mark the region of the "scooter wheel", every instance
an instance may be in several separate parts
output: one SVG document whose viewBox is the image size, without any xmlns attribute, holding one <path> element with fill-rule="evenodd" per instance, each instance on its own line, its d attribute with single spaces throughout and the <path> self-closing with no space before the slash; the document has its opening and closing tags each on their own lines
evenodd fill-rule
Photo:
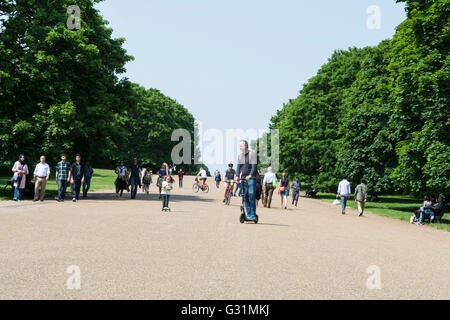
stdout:
<svg viewBox="0 0 450 320">
<path fill-rule="evenodd" d="M 245 223 L 245 216 L 241 215 L 240 218 L 240 223 L 243 224 Z"/>
<path fill-rule="evenodd" d="M 254 219 L 255 224 L 258 224 L 259 218 L 257 214 L 255 217 L 255 221 Z"/>
</svg>

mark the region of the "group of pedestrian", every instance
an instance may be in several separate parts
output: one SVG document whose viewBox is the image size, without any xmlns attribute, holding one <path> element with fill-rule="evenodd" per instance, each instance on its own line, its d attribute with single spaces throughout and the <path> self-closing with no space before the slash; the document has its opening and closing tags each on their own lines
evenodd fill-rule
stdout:
<svg viewBox="0 0 450 320">
<path fill-rule="evenodd" d="M 137 158 L 133 158 L 133 162 L 129 168 L 125 165 L 125 163 L 122 159 L 114 172 L 118 175 L 115 182 L 116 190 L 116 198 L 122 198 L 124 190 L 127 190 L 130 194 L 131 199 L 135 199 L 139 188 L 141 188 L 148 195 L 150 192 L 150 186 L 153 181 L 153 172 L 150 167 L 142 167 L 139 163 Z M 169 167 L 168 163 L 163 163 L 157 173 L 156 185 L 159 191 L 159 200 L 162 200 L 162 211 L 170 211 L 169 204 L 171 192 L 172 191 L 175 180 L 172 176 L 175 172 L 177 166 L 173 164 Z M 178 172 L 179 184 L 179 188 L 183 187 L 184 172 L 181 168 Z"/>
<path fill-rule="evenodd" d="M 83 188 L 83 197 L 86 198 L 91 184 L 91 179 L 94 172 L 88 160 L 83 164 L 81 161 L 81 157 L 78 153 L 72 166 L 67 161 L 67 156 L 63 153 L 61 156 L 61 161 L 56 164 L 56 181 L 58 188 L 58 194 L 56 198 L 57 202 L 64 202 L 66 194 L 67 187 L 70 183 L 72 192 L 73 202 L 77 202 L 79 199 L 81 188 Z M 34 202 L 40 201 L 43 202 L 45 198 L 47 184 L 50 178 L 51 171 L 49 166 L 46 162 L 46 157 L 42 155 L 39 162 L 35 167 L 33 172 L 34 188 Z M 27 183 L 27 177 L 29 174 L 29 169 L 24 156 L 22 153 L 14 164 L 12 170 L 13 173 L 12 182 L 14 189 L 13 201 L 22 201 L 23 193 Z"/>
<path fill-rule="evenodd" d="M 349 181 L 347 176 L 344 176 L 342 180 L 338 185 L 337 198 L 341 200 L 342 216 L 346 214 L 347 201 L 351 199 L 351 185 Z M 367 188 L 365 179 L 361 179 L 361 183 L 356 187 L 354 196 L 357 203 L 358 207 L 359 216 L 363 216 L 365 208 L 365 205 L 367 201 Z"/>
</svg>

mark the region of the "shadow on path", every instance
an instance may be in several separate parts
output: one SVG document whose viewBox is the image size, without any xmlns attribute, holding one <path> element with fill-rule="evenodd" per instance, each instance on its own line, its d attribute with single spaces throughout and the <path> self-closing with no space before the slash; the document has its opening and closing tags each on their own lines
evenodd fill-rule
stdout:
<svg viewBox="0 0 450 320">
<path fill-rule="evenodd" d="M 158 194 L 151 194 L 147 195 L 143 194 L 138 194 L 135 199 L 130 199 L 130 193 L 124 194 L 122 198 L 116 198 L 115 193 L 92 193 L 85 199 L 80 199 L 80 202 L 87 201 L 111 201 L 115 200 L 120 201 L 161 201 Z M 191 195 L 187 195 L 173 194 L 170 198 L 170 202 L 182 202 L 186 201 L 199 202 L 214 202 L 214 199 L 204 198 L 200 196 Z M 65 201 L 71 201 L 69 199 Z"/>
</svg>

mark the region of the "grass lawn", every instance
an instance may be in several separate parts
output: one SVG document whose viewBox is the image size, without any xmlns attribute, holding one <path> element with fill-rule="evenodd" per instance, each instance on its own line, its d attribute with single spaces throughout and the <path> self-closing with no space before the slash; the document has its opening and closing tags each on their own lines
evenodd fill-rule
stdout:
<svg viewBox="0 0 450 320">
<path fill-rule="evenodd" d="M 93 177 L 91 181 L 91 186 L 90 191 L 110 190 L 115 188 L 114 183 L 116 176 L 114 170 L 100 169 L 94 169 L 94 173 Z M 12 173 L 11 176 L 0 176 L 0 200 L 12 200 L 13 194 L 11 187 L 8 187 L 4 193 L 3 190 L 4 186 L 6 185 L 7 181 L 11 179 Z M 57 184 L 56 184 L 54 172 L 47 183 L 46 192 L 46 199 L 53 199 L 57 194 Z M 70 187 L 67 188 L 67 194 L 71 193 L 70 192 Z"/>
<path fill-rule="evenodd" d="M 380 201 L 376 202 L 367 202 L 365 211 L 382 216 L 401 220 L 409 222 L 414 210 L 417 210 L 423 202 L 423 199 L 419 199 L 411 196 L 389 195 L 384 196 L 380 196 Z M 449 213 L 447 212 L 444 216 L 441 223 L 428 224 L 431 226 L 440 229 L 450 231 L 450 224 Z M 333 202 L 336 198 L 336 194 L 326 193 L 319 193 L 320 199 L 329 202 Z M 348 201 L 347 205 L 353 209 L 357 209 L 357 204 L 352 197 L 352 200 Z"/>
</svg>

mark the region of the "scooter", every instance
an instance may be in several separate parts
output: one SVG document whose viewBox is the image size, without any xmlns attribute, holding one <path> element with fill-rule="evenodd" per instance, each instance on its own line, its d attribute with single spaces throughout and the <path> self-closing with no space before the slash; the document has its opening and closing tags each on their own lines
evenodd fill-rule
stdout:
<svg viewBox="0 0 450 320">
<path fill-rule="evenodd" d="M 240 208 L 241 209 L 240 222 L 242 224 L 244 224 L 246 222 L 252 222 L 258 225 L 259 217 L 256 213 L 255 215 L 255 219 L 253 220 L 249 220 L 247 217 L 244 200 L 244 194 L 242 191 L 242 204 Z"/>
</svg>

